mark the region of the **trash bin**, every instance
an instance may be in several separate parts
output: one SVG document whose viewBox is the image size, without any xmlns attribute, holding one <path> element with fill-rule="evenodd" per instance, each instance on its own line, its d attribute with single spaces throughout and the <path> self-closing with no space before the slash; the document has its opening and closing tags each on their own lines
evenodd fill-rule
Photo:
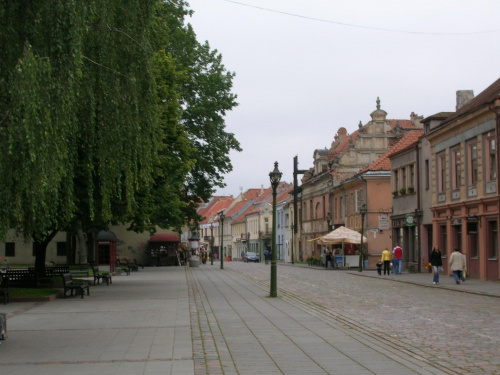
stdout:
<svg viewBox="0 0 500 375">
<path fill-rule="evenodd" d="M 226 262 L 230 262 L 231 258 L 230 260 L 230 256 L 227 256 L 226 258 Z"/>
<path fill-rule="evenodd" d="M 8 337 L 7 334 L 7 324 L 6 313 L 0 313 L 0 340 L 4 340 Z"/>
<path fill-rule="evenodd" d="M 199 267 L 199 258 L 197 257 L 191 257 L 189 260 L 189 266 L 192 267 Z"/>
</svg>

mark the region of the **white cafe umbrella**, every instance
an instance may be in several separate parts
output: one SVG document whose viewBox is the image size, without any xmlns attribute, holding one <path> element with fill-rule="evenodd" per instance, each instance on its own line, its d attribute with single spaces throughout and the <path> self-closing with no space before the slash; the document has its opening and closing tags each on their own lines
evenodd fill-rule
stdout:
<svg viewBox="0 0 500 375">
<path fill-rule="evenodd" d="M 337 228 L 333 231 L 322 237 L 318 241 L 318 243 L 323 245 L 342 244 L 346 243 L 353 244 L 361 244 L 361 234 L 351 229 L 342 226 Z M 367 243 L 367 238 L 363 236 L 363 243 Z"/>
</svg>

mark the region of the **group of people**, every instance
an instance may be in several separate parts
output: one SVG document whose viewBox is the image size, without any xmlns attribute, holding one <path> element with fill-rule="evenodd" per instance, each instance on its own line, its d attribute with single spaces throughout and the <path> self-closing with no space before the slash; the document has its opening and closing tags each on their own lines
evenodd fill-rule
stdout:
<svg viewBox="0 0 500 375">
<path fill-rule="evenodd" d="M 466 280 L 466 262 L 465 257 L 458 248 L 455 248 L 453 252 L 450 256 L 448 260 L 448 268 L 452 273 L 455 279 L 456 284 L 460 284 L 460 282 Z M 433 284 L 435 285 L 439 283 L 439 273 L 442 269 L 442 260 L 441 253 L 438 246 L 434 246 L 431 253 L 429 261 L 431 263 L 433 271 Z"/>
<path fill-rule="evenodd" d="M 399 244 L 392 250 L 392 254 L 387 248 L 382 252 L 381 260 L 377 264 L 377 270 L 379 275 L 382 275 L 382 267 L 384 275 L 390 275 L 391 271 L 391 263 L 393 274 L 402 274 L 402 269 L 403 251 Z M 457 247 L 448 259 L 448 266 L 454 277 L 456 284 L 466 280 L 466 262 L 465 257 Z M 439 275 L 443 265 L 441 253 L 438 246 L 434 246 L 430 255 L 429 262 L 431 264 L 433 272 L 433 284 L 435 285 L 439 283 Z"/>
<path fill-rule="evenodd" d="M 381 260 L 377 264 L 377 270 L 379 275 L 383 274 L 382 273 L 382 267 L 383 269 L 384 275 L 390 275 L 391 271 L 391 264 L 392 266 L 392 270 L 393 274 L 402 274 L 403 260 L 403 249 L 398 243 L 391 252 L 386 248 L 382 253 Z"/>
</svg>

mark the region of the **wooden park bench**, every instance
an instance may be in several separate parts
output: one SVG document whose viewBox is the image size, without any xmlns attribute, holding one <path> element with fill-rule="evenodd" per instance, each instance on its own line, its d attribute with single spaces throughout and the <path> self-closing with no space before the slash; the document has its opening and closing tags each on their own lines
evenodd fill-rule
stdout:
<svg viewBox="0 0 500 375">
<path fill-rule="evenodd" d="M 66 298 L 66 294 L 68 290 L 71 291 L 71 296 L 73 296 L 73 291 L 78 291 L 81 295 L 82 300 L 84 298 L 84 294 L 85 288 L 87 291 L 87 295 L 89 295 L 89 284 L 85 282 L 81 282 L 77 283 L 74 282 L 71 273 L 64 273 L 66 274 L 62 274 L 62 277 L 64 289 L 64 298 Z"/>
<path fill-rule="evenodd" d="M 124 264 L 128 267 L 129 271 L 138 271 L 139 269 L 138 265 L 126 258 L 123 258 L 122 260 L 122 264 Z"/>
<path fill-rule="evenodd" d="M 104 274 L 100 274 L 98 267 L 91 267 L 93 271 L 94 283 L 95 286 L 97 281 L 97 284 L 99 284 L 101 279 L 103 280 L 103 284 L 105 281 L 107 285 L 112 284 L 112 279 L 111 274 L 108 273 Z"/>
<path fill-rule="evenodd" d="M 62 266 L 47 266 L 42 269 L 37 269 L 33 267 L 29 267 L 28 270 L 31 272 L 35 272 L 37 276 L 38 287 L 46 286 L 53 287 L 53 278 L 59 276 L 64 273 L 69 273 L 70 271 L 69 266 L 64 265 Z"/>
<path fill-rule="evenodd" d="M 128 262 L 127 264 L 123 264 L 118 258 L 116 261 L 116 268 L 120 269 L 120 270 L 125 272 L 128 275 L 130 275 L 130 270 L 131 272 L 129 265 L 128 267 Z"/>
<path fill-rule="evenodd" d="M 70 267 L 70 271 L 69 272 L 74 276 L 81 276 L 90 277 L 90 265 L 88 264 L 79 264 L 74 267 Z"/>
</svg>

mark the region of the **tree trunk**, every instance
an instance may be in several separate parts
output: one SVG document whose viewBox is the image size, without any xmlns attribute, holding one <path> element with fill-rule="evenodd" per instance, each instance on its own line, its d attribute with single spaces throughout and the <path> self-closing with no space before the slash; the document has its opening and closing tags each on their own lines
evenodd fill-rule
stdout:
<svg viewBox="0 0 500 375">
<path fill-rule="evenodd" d="M 52 240 L 59 231 L 55 230 L 51 232 L 40 242 L 34 241 L 33 245 L 35 252 L 35 267 L 37 271 L 45 270 L 46 256 L 46 252 L 47 246 Z"/>
<path fill-rule="evenodd" d="M 83 232 L 82 228 L 82 224 L 79 220 L 77 224 L 78 228 L 76 233 L 77 241 L 77 246 L 78 262 L 81 264 L 87 264 L 88 262 L 88 257 L 87 238 L 87 234 Z M 75 262 L 76 264 L 76 260 L 75 258 Z"/>
</svg>

